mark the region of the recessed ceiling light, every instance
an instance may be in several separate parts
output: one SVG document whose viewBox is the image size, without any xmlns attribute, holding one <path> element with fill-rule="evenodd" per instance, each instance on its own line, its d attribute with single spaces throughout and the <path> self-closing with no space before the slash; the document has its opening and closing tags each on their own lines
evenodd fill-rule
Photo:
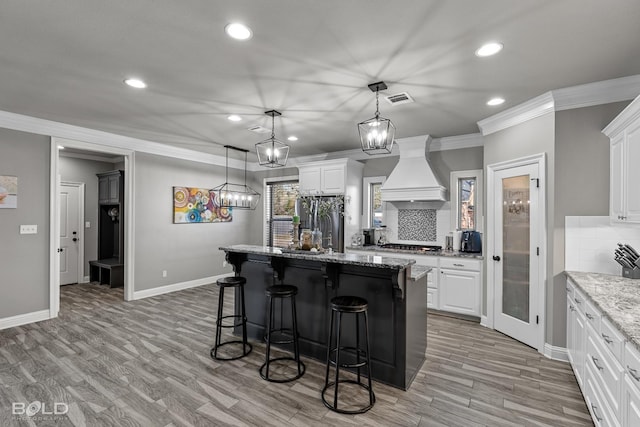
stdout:
<svg viewBox="0 0 640 427">
<path fill-rule="evenodd" d="M 503 44 L 495 42 L 491 42 L 485 44 L 478 49 L 475 53 L 477 56 L 482 57 L 490 56 L 496 54 L 502 50 L 503 48 Z"/>
<path fill-rule="evenodd" d="M 242 120 L 242 117 L 238 115 L 229 115 L 227 118 L 229 121 L 238 122 Z"/>
<path fill-rule="evenodd" d="M 249 40 L 252 36 L 252 32 L 249 27 L 245 26 L 244 24 L 238 23 L 229 23 L 225 28 L 225 32 L 231 37 L 238 40 Z"/>
<path fill-rule="evenodd" d="M 125 80 L 124 79 L 124 83 L 131 87 L 139 89 L 143 89 L 147 87 L 147 84 L 143 81 L 139 79 L 135 78 L 129 78 Z"/>
<path fill-rule="evenodd" d="M 495 106 L 503 104 L 505 101 L 505 99 L 500 97 L 496 97 L 489 100 L 487 103 L 488 106 Z"/>
<path fill-rule="evenodd" d="M 298 137 L 291 135 L 293 136 L 289 136 L 287 139 L 290 141 L 297 141 L 298 139 Z"/>
</svg>

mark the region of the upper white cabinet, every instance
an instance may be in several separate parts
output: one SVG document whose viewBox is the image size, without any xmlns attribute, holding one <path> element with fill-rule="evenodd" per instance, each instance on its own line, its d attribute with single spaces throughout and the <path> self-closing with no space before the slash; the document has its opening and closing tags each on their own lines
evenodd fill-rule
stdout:
<svg viewBox="0 0 640 427">
<path fill-rule="evenodd" d="M 361 181 L 362 177 L 363 164 L 350 159 L 338 159 L 325 161 L 313 162 L 299 165 L 299 189 L 302 194 L 317 195 L 333 195 L 342 194 L 346 195 L 348 186 L 356 180 Z"/>
<path fill-rule="evenodd" d="M 640 180 L 640 139 L 640 97 L 638 97 L 609 124 L 602 132 L 610 138 L 610 212 L 611 220 L 615 222 L 625 222 L 640 223 L 640 192 L 637 187 Z"/>
<path fill-rule="evenodd" d="M 353 234 L 358 233 L 361 227 L 362 186 L 363 164 L 351 159 L 337 159 L 333 160 L 311 162 L 298 165 L 299 173 L 299 190 L 302 195 L 323 196 L 344 195 L 344 240 L 348 246 Z"/>
</svg>

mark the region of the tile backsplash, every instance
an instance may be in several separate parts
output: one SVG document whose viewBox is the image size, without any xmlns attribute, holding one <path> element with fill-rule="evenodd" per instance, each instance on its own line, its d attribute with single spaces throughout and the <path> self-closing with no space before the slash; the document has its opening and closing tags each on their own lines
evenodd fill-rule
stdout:
<svg viewBox="0 0 640 427">
<path fill-rule="evenodd" d="M 611 224 L 608 216 L 566 216 L 565 221 L 565 270 L 571 271 L 592 272 L 616 275 L 621 275 L 621 266 L 614 259 L 614 252 L 618 243 L 628 244 L 640 251 L 640 225 Z"/>
<path fill-rule="evenodd" d="M 409 241 L 435 241 L 437 238 L 437 218 L 435 209 L 398 209 L 398 239 Z"/>
<path fill-rule="evenodd" d="M 444 245 L 445 237 L 451 230 L 451 211 L 449 202 L 386 202 L 385 217 L 387 228 L 387 241 L 392 242 L 414 244 L 431 244 Z M 407 229 L 407 220 L 410 220 L 410 224 L 415 224 L 416 230 L 412 231 Z M 419 219 L 415 223 L 410 218 Z"/>
</svg>

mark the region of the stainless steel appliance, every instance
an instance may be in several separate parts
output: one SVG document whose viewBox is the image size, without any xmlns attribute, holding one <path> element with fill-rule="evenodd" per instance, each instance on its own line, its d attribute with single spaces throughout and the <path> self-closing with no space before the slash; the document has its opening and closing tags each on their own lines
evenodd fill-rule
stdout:
<svg viewBox="0 0 640 427">
<path fill-rule="evenodd" d="M 463 231 L 461 238 L 461 246 L 460 251 L 462 252 L 477 253 L 482 252 L 482 248 L 481 237 L 480 233 L 476 231 Z"/>
<path fill-rule="evenodd" d="M 328 217 L 324 218 L 318 217 L 314 211 L 314 203 L 310 203 L 308 210 L 304 207 L 302 202 L 299 198 L 296 204 L 296 213 L 299 215 L 301 223 L 299 229 L 301 230 L 306 228 L 312 231 L 318 228 L 322 231 L 322 246 L 326 249 L 330 247 L 337 252 L 344 252 L 344 220 L 342 212 L 334 211 L 329 212 Z M 333 199 L 335 198 L 327 196 L 325 197 L 319 197 L 315 199 L 316 201 Z"/>
<path fill-rule="evenodd" d="M 384 245 L 386 242 L 386 226 L 378 228 L 373 228 L 363 229 L 364 241 L 364 246 L 379 245 Z"/>
</svg>

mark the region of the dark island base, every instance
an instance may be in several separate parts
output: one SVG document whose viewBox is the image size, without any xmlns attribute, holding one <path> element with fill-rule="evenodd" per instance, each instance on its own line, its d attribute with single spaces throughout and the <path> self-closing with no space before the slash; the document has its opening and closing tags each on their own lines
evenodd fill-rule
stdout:
<svg viewBox="0 0 640 427">
<path fill-rule="evenodd" d="M 260 341 L 264 339 L 267 310 L 266 288 L 274 284 L 290 284 L 298 287 L 297 304 L 300 353 L 326 363 L 330 315 L 329 301 L 336 295 L 353 295 L 365 298 L 368 302 L 369 330 L 373 379 L 404 390 L 408 389 L 425 360 L 426 342 L 426 277 L 413 281 L 404 277 L 409 275 L 407 270 L 398 270 L 280 258 L 270 256 L 241 253 L 228 253 L 227 258 L 234 266 L 236 273 L 246 278 L 245 299 L 248 322 L 248 337 Z M 355 321 L 353 315 L 343 315 L 341 346 L 353 346 L 355 342 Z M 290 327 L 288 301 L 284 301 L 284 320 L 286 327 Z M 236 313 L 239 312 L 239 291 L 236 291 Z M 276 318 L 279 319 L 279 303 L 276 307 Z"/>
</svg>

